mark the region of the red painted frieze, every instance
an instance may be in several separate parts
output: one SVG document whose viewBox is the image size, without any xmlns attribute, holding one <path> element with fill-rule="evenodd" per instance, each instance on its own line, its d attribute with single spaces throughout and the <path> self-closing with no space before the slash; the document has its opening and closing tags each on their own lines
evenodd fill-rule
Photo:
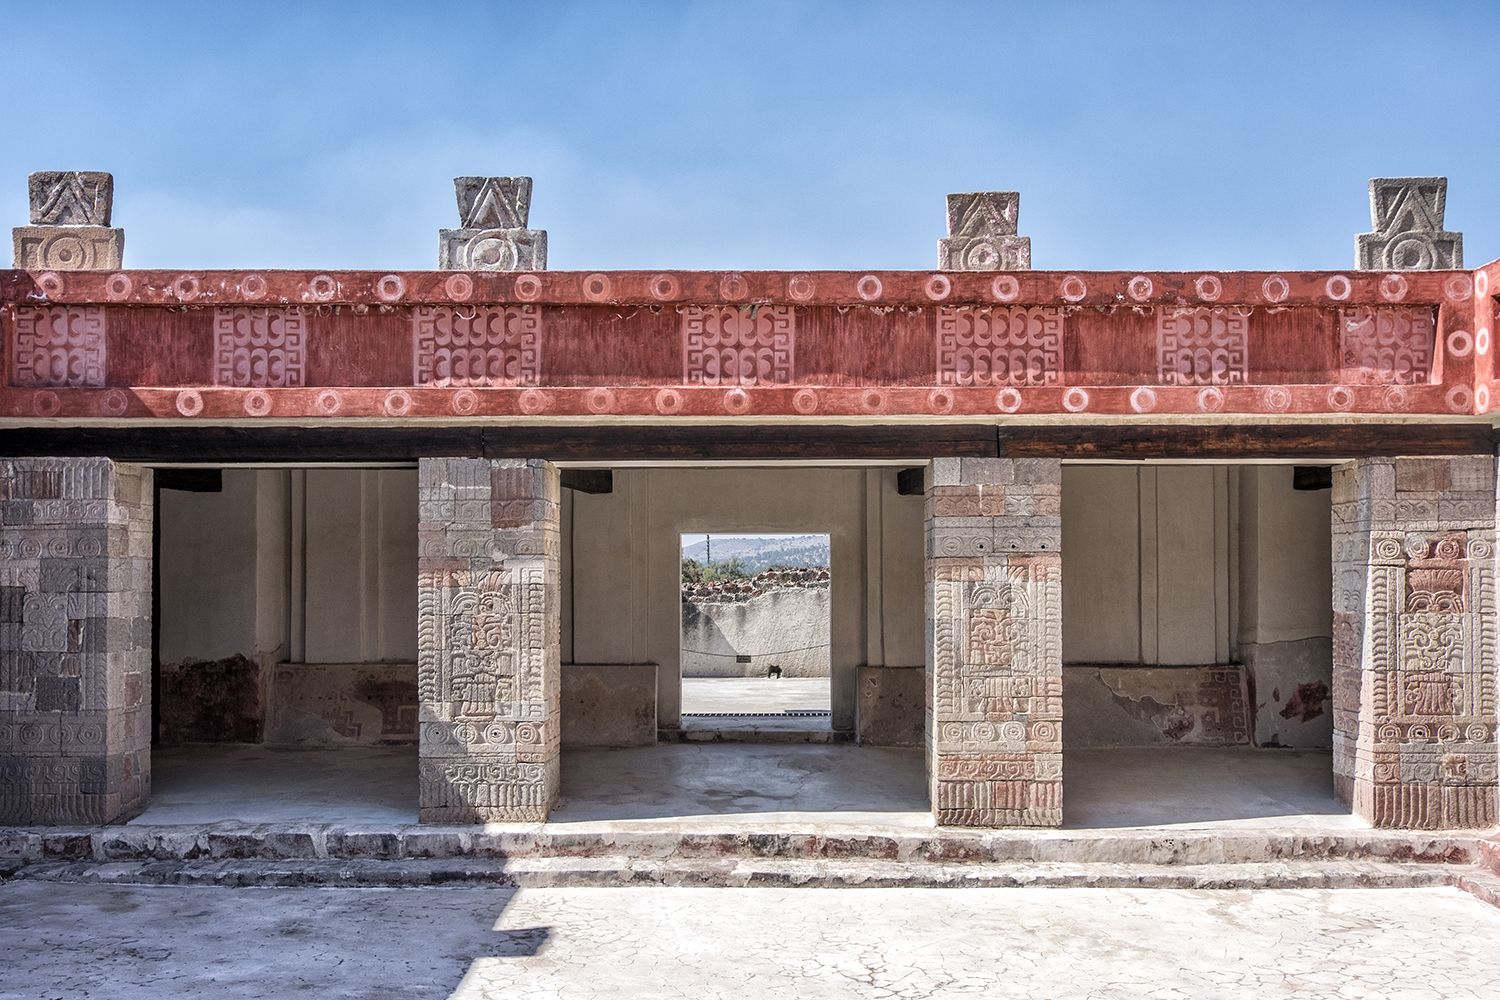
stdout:
<svg viewBox="0 0 1500 1000">
<path fill-rule="evenodd" d="M 548 418 L 994 419 L 1103 415 L 1147 423 L 1168 415 L 1422 415 L 1455 419 L 1500 409 L 1492 345 L 1500 261 L 1471 271 L 1233 272 L 398 272 L 0 272 L 5 375 L 0 416 L 8 421 L 161 418 L 214 421 L 379 419 Z"/>
</svg>

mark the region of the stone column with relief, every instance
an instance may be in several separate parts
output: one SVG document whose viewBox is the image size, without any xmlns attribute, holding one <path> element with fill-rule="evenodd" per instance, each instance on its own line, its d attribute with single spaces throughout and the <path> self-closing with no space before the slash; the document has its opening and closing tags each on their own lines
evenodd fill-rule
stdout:
<svg viewBox="0 0 1500 1000">
<path fill-rule="evenodd" d="M 122 265 L 124 229 L 111 228 L 113 179 L 110 173 L 86 171 L 47 171 L 29 175 L 30 225 L 13 229 L 14 268 L 35 271 L 117 270 Z"/>
<path fill-rule="evenodd" d="M 30 826 L 110 823 L 127 820 L 143 810 L 150 792 L 152 556 L 152 472 L 101 458 L 0 460 L 0 825 Z"/>
<path fill-rule="evenodd" d="M 1335 790 L 1357 815 L 1378 827 L 1434 829 L 1491 827 L 1497 824 L 1495 540 L 1495 460 L 1489 456 L 1428 459 L 1366 458 L 1335 469 L 1332 500 L 1334 618 L 1333 677 Z"/>
<path fill-rule="evenodd" d="M 544 821 L 558 791 L 560 742 L 560 489 L 557 469 L 544 461 L 440 459 L 419 462 L 419 521 L 418 662 L 420 710 L 420 818 L 424 822 Z"/>
<path fill-rule="evenodd" d="M 927 668 L 929 678 L 928 737 L 931 801 L 938 824 L 965 826 L 1060 826 L 1062 822 L 1062 710 L 1060 506 L 1061 472 L 1058 460 L 944 459 L 931 462 L 926 490 Z"/>
</svg>

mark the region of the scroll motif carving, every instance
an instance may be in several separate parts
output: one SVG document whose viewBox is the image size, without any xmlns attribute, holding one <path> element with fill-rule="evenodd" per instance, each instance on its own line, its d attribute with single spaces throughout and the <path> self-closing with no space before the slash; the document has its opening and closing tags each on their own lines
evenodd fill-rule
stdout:
<svg viewBox="0 0 1500 1000">
<path fill-rule="evenodd" d="M 936 331 L 939 385 L 972 386 L 1032 386 L 1055 385 L 1061 382 L 1063 316 L 1061 310 L 1050 308 L 1013 308 L 977 309 L 941 306 L 937 312 Z"/>
<path fill-rule="evenodd" d="M 414 385 L 515 387 L 539 385 L 541 370 L 541 314 L 516 307 L 478 306 L 467 308 L 438 306 L 416 308 L 413 315 Z"/>
<path fill-rule="evenodd" d="M 1158 382 L 1165 385 L 1197 386 L 1241 384 L 1248 382 L 1248 331 L 1250 310 L 1234 308 L 1160 309 L 1157 315 Z"/>
<path fill-rule="evenodd" d="M 306 337 L 305 319 L 301 309 L 235 307 L 216 310 L 214 320 L 214 385 L 265 388 L 300 387 L 304 385 Z"/>
<path fill-rule="evenodd" d="M 1426 384 L 1430 379 L 1435 333 L 1433 310 L 1425 308 L 1385 308 L 1360 307 L 1340 311 L 1341 381 L 1348 384 Z"/>
<path fill-rule="evenodd" d="M 771 386 L 790 384 L 794 377 L 795 357 L 795 310 L 789 306 L 703 307 L 689 306 L 681 309 L 684 358 L 683 383 L 689 385 L 756 385 Z"/>
<path fill-rule="evenodd" d="M 21 386 L 54 387 L 102 387 L 105 383 L 105 313 L 102 307 L 53 306 L 36 308 L 22 307 L 16 310 L 13 384 Z"/>
</svg>

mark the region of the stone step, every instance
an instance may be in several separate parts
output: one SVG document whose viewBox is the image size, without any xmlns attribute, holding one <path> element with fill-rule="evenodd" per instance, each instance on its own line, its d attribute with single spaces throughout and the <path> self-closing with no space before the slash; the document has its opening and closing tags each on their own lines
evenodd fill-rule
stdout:
<svg viewBox="0 0 1500 1000">
<path fill-rule="evenodd" d="M 784 859 L 656 860 L 618 856 L 581 858 L 447 859 L 384 861 L 364 859 L 281 861 L 252 860 L 117 862 L 51 862 L 14 866 L 8 878 L 76 883 L 182 885 L 230 887 L 338 887 L 503 886 L 522 888 L 647 885 L 722 887 L 891 888 L 1165 888 L 1169 889 L 1402 888 L 1456 885 L 1472 869 L 1468 866 L 1351 860 L 1170 866 L 1144 864 L 1006 863 L 935 864 L 850 860 L 801 861 Z"/>
<path fill-rule="evenodd" d="M 1363 859 L 1397 862 L 1472 864 L 1479 861 L 1476 832 L 1305 830 L 1287 828 L 1168 830 L 1159 828 L 1073 831 L 927 829 L 732 823 L 687 819 L 682 821 L 451 827 L 419 825 L 363 826 L 302 824 L 165 826 L 0 829 L 0 863 L 192 861 L 244 859 L 349 860 L 575 858 L 614 856 L 642 859 L 718 860 L 722 859 L 859 860 L 936 864 L 1029 863 L 1200 865 Z"/>
</svg>

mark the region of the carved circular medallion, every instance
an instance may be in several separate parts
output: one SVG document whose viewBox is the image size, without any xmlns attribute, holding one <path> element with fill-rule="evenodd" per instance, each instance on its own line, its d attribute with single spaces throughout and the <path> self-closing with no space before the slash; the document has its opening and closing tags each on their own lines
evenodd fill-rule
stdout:
<svg viewBox="0 0 1500 1000">
<path fill-rule="evenodd" d="M 1390 412 L 1403 412 L 1409 407 L 1410 395 L 1405 386 L 1393 385 L 1388 388 L 1383 395 L 1382 400 L 1383 408 Z"/>
<path fill-rule="evenodd" d="M 1488 385 L 1480 385 L 1475 390 L 1475 405 L 1476 409 L 1482 412 L 1489 411 L 1491 395 Z"/>
<path fill-rule="evenodd" d="M 1480 271 L 1475 275 L 1474 282 L 1475 293 L 1482 296 L 1488 293 L 1489 280 L 1488 273 L 1484 271 Z"/>
<path fill-rule="evenodd" d="M 243 401 L 243 407 L 246 413 L 253 417 L 262 417 L 268 415 L 272 409 L 272 399 L 269 393 L 263 390 L 253 390 L 245 394 Z"/>
<path fill-rule="evenodd" d="M 1129 397 L 1132 408 L 1136 413 L 1147 413 L 1155 410 L 1158 403 L 1158 398 L 1154 389 L 1142 386 L 1135 389 Z"/>
<path fill-rule="evenodd" d="M 655 398 L 655 405 L 658 412 L 664 415 L 671 415 L 679 413 L 682 409 L 684 404 L 684 398 L 678 390 L 670 388 L 664 388 L 657 392 Z"/>
<path fill-rule="evenodd" d="M 520 260 L 520 250 L 511 234 L 502 228 L 479 232 L 469 239 L 458 252 L 458 261 L 465 269 L 504 271 L 515 270 Z"/>
<path fill-rule="evenodd" d="M 1076 275 L 1069 275 L 1063 279 L 1060 285 L 1060 293 L 1062 298 L 1070 302 L 1076 302 L 1082 300 L 1088 293 L 1087 283 L 1080 277 Z"/>
<path fill-rule="evenodd" d="M 1196 398 L 1197 405 L 1200 411 L 1207 413 L 1217 413 L 1223 409 L 1225 401 L 1223 390 L 1215 386 L 1209 386 L 1200 390 Z"/>
<path fill-rule="evenodd" d="M 389 274 L 377 280 L 375 287 L 375 293 L 383 302 L 398 302 L 405 294 L 405 288 L 403 279 L 399 275 Z"/>
<path fill-rule="evenodd" d="M 1220 298 L 1223 288 L 1221 279 L 1214 275 L 1202 275 L 1197 278 L 1194 283 L 1197 294 L 1200 299 L 1211 302 L 1216 301 Z"/>
<path fill-rule="evenodd" d="M 819 399 L 817 394 L 813 389 L 803 388 L 794 393 L 792 402 L 794 409 L 805 415 L 815 413 L 819 406 Z"/>
<path fill-rule="evenodd" d="M 105 416 L 114 417 L 121 417 L 127 412 L 129 399 L 121 389 L 111 389 L 103 394 L 100 400 L 100 410 Z"/>
<path fill-rule="evenodd" d="M 473 390 L 465 388 L 454 393 L 450 401 L 450 406 L 454 413 L 461 415 L 470 415 L 478 409 L 479 397 Z"/>
<path fill-rule="evenodd" d="M 1074 386 L 1068 389 L 1063 395 L 1062 400 L 1064 408 L 1071 412 L 1081 412 L 1089 407 L 1090 399 L 1089 394 L 1083 388 Z"/>
<path fill-rule="evenodd" d="M 660 273 L 651 278 L 649 282 L 649 288 L 652 296 L 658 300 L 665 301 L 674 299 L 679 295 L 680 289 L 679 282 L 675 276 L 665 273 Z"/>
<path fill-rule="evenodd" d="M 1022 394 L 1015 387 L 1007 387 L 996 393 L 995 404 L 998 410 L 1005 413 L 1015 413 L 1021 408 L 1023 401 Z"/>
<path fill-rule="evenodd" d="M 736 387 L 728 390 L 723 397 L 722 404 L 725 411 L 733 415 L 742 415 L 750 409 L 750 398 L 747 392 L 743 389 Z"/>
<path fill-rule="evenodd" d="M 1388 301 L 1401 301 L 1407 295 L 1409 288 L 1408 283 L 1402 275 L 1393 273 L 1384 275 L 1379 284 L 1380 295 Z"/>
<path fill-rule="evenodd" d="M 947 414 L 953 410 L 955 403 L 955 397 L 951 390 L 944 388 L 937 388 L 930 392 L 927 400 L 929 411 L 938 414 Z"/>
<path fill-rule="evenodd" d="M 749 293 L 748 282 L 740 272 L 731 272 L 722 277 L 720 283 L 721 296 L 727 301 L 735 301 L 745 298 Z"/>
<path fill-rule="evenodd" d="M 1127 292 L 1132 299 L 1138 302 L 1142 302 L 1148 299 L 1153 294 L 1154 286 L 1150 278 L 1144 275 L 1138 275 L 1129 280 L 1127 287 Z"/>
<path fill-rule="evenodd" d="M 1461 330 L 1455 330 L 1450 332 L 1446 340 L 1447 351 L 1455 357 L 1467 357 L 1473 350 L 1474 346 L 1473 339 L 1467 331 Z"/>
<path fill-rule="evenodd" d="M 1489 327 L 1480 327 L 1475 338 L 1475 349 L 1479 355 L 1483 355 L 1488 353 L 1491 342 L 1491 337 Z"/>
<path fill-rule="evenodd" d="M 797 301 L 806 301 L 812 298 L 816 290 L 816 283 L 811 276 L 804 274 L 797 274 L 788 279 L 787 288 L 788 296 Z"/>
<path fill-rule="evenodd" d="M 1327 403 L 1330 408 L 1337 411 L 1349 411 L 1355 404 L 1355 395 L 1350 387 L 1342 385 L 1336 385 L 1328 389 L 1326 396 Z"/>
<path fill-rule="evenodd" d="M 952 282 L 946 275 L 934 274 L 929 277 L 924 286 L 924 293 L 930 300 L 939 301 L 946 299 L 952 291 Z"/>
<path fill-rule="evenodd" d="M 539 276 L 529 273 L 517 275 L 513 283 L 513 293 L 518 300 L 528 302 L 533 301 L 539 297 L 542 291 L 543 285 Z"/>
<path fill-rule="evenodd" d="M 444 293 L 451 301 L 467 301 L 473 293 L 474 287 L 472 279 L 466 274 L 459 273 L 451 275 L 444 280 Z"/>
<path fill-rule="evenodd" d="M 386 413 L 391 416 L 400 417 L 407 415 L 411 411 L 413 404 L 413 399 L 410 393 L 404 390 L 396 389 L 387 394 L 383 402 L 383 406 Z"/>
<path fill-rule="evenodd" d="M 335 414 L 341 409 L 343 401 L 341 394 L 335 389 L 327 388 L 320 391 L 315 398 L 315 408 L 321 415 L 330 416 Z"/>
<path fill-rule="evenodd" d="M 171 291 L 180 301 L 189 302 L 196 300 L 200 294 L 201 286 L 199 279 L 195 276 L 190 274 L 185 274 L 178 277 L 171 286 Z"/>
<path fill-rule="evenodd" d="M 1289 409 L 1292 403 L 1292 394 L 1285 386 L 1268 386 L 1261 390 L 1261 404 L 1263 409 L 1270 412 L 1284 412 Z"/>
<path fill-rule="evenodd" d="M 1020 282 L 1012 275 L 1003 275 L 995 278 L 991 284 L 991 292 L 997 300 L 1004 302 L 1012 302 L 1020 296 Z"/>
<path fill-rule="evenodd" d="M 601 273 L 596 273 L 586 276 L 582 281 L 582 289 L 584 297 L 590 301 L 599 302 L 606 302 L 611 298 L 612 290 L 612 284 L 609 277 Z"/>
<path fill-rule="evenodd" d="M 1282 275 L 1270 275 L 1262 282 L 1262 292 L 1267 301 L 1278 303 L 1284 301 L 1290 293 L 1290 284 Z"/>
<path fill-rule="evenodd" d="M 249 300 L 254 301 L 262 299 L 268 292 L 268 285 L 264 277 L 259 274 L 247 274 L 240 279 L 239 286 L 240 295 Z"/>
<path fill-rule="evenodd" d="M 599 387 L 589 391 L 586 395 L 585 402 L 590 411 L 597 414 L 604 414 L 612 412 L 615 408 L 616 402 L 615 392 L 607 388 Z"/>
<path fill-rule="evenodd" d="M 197 390 L 188 389 L 178 393 L 175 402 L 175 407 L 180 414 L 187 417 L 194 417 L 200 414 L 204 408 L 204 401 L 202 395 Z"/>
<path fill-rule="evenodd" d="M 1445 401 L 1450 411 L 1456 413 L 1468 413 L 1472 411 L 1474 399 L 1473 392 L 1467 385 L 1460 384 L 1452 387 L 1445 396 Z"/>
<path fill-rule="evenodd" d="M 63 293 L 65 285 L 64 280 L 61 275 L 54 271 L 40 273 L 35 280 L 39 291 L 48 298 L 55 298 Z"/>
<path fill-rule="evenodd" d="M 1449 299 L 1456 302 L 1467 301 L 1472 296 L 1474 288 L 1474 281 L 1466 274 L 1452 274 L 1444 280 L 1444 292 Z"/>
<path fill-rule="evenodd" d="M 856 282 L 856 292 L 860 298 L 866 301 L 874 301 L 880 299 L 883 294 L 883 284 L 876 275 L 865 275 Z"/>
<path fill-rule="evenodd" d="M 1344 301 L 1349 297 L 1352 291 L 1352 284 L 1346 276 L 1336 275 L 1325 280 L 1325 292 L 1328 297 L 1336 301 Z"/>
<path fill-rule="evenodd" d="M 1435 267 L 1437 258 L 1435 245 L 1430 238 L 1413 234 L 1408 234 L 1387 247 L 1385 255 L 1388 267 L 1404 270 L 1430 270 Z"/>
<path fill-rule="evenodd" d="M 518 400 L 518 407 L 524 414 L 533 415 L 543 412 L 550 406 L 551 399 L 548 394 L 536 389 L 527 389 L 520 393 Z"/>
<path fill-rule="evenodd" d="M 50 417 L 56 415 L 60 409 L 60 399 L 56 392 L 49 390 L 42 390 L 34 393 L 32 399 L 33 409 L 36 414 L 43 417 Z"/>
<path fill-rule="evenodd" d="M 111 301 L 123 301 L 129 298 L 133 290 L 133 279 L 126 273 L 116 273 L 107 278 L 105 284 L 105 294 L 107 299 Z"/>
<path fill-rule="evenodd" d="M 327 302 L 333 299 L 338 291 L 338 285 L 331 276 L 325 274 L 316 276 L 308 282 L 308 295 L 314 302 Z"/>
<path fill-rule="evenodd" d="M 861 411 L 866 414 L 875 414 L 884 412 L 888 404 L 888 398 L 885 392 L 879 389 L 867 388 L 861 393 L 860 400 Z"/>
</svg>

